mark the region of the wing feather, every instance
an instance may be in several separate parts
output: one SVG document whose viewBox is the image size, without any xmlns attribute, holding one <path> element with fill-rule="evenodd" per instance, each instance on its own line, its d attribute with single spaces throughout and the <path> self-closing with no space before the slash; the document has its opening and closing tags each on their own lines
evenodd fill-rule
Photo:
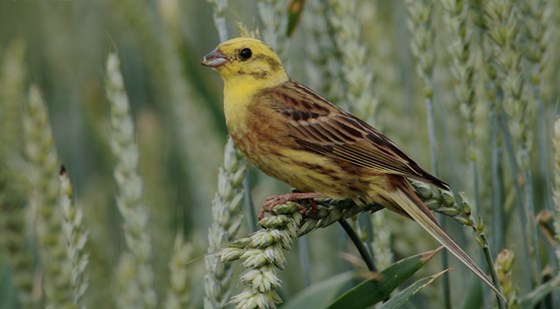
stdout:
<svg viewBox="0 0 560 309">
<path fill-rule="evenodd" d="M 310 151 L 352 164 L 358 167 L 375 169 L 379 172 L 383 173 L 399 175 L 432 183 L 447 190 L 448 185 L 425 171 L 403 152 L 390 140 L 380 132 L 368 124 L 334 105 L 310 89 L 296 82 L 290 81 L 280 87 L 276 87 L 264 91 L 261 95 L 266 98 L 274 109 L 285 117 L 286 134 L 292 138 L 302 147 Z"/>
</svg>

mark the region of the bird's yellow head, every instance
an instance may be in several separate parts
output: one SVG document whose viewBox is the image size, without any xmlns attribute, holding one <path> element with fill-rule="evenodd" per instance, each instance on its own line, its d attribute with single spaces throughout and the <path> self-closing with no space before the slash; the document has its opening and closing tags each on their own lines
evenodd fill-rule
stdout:
<svg viewBox="0 0 560 309">
<path fill-rule="evenodd" d="M 246 90 L 275 86 L 288 80 L 288 76 L 279 58 L 273 50 L 262 41 L 255 39 L 242 37 L 231 39 L 220 44 L 204 58 L 201 64 L 212 68 L 219 72 L 227 87 L 242 87 Z"/>
</svg>

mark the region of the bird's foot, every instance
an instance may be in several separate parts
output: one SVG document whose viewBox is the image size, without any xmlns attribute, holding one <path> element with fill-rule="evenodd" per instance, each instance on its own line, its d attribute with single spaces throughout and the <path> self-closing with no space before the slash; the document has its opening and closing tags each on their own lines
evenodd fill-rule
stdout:
<svg viewBox="0 0 560 309">
<path fill-rule="evenodd" d="M 306 200 L 310 202 L 312 212 L 317 212 L 317 207 L 316 203 L 315 198 L 324 198 L 324 196 L 318 193 L 312 192 L 293 192 L 289 193 L 280 195 L 274 195 L 266 199 L 259 213 L 258 219 L 261 220 L 264 216 L 266 212 L 270 212 L 274 207 L 291 202 L 305 201 Z M 305 206 L 298 204 L 299 212 L 303 215 L 307 214 L 307 209 Z"/>
</svg>

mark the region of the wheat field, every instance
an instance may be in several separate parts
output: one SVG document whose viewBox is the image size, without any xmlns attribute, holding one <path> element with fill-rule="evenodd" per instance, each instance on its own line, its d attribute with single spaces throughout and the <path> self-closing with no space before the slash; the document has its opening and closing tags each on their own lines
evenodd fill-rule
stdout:
<svg viewBox="0 0 560 309">
<path fill-rule="evenodd" d="M 428 0 L 378 1 L 356 0 L 160 1 L 10 0 L 0 2 L 0 308 L 361 308 L 366 307 L 403 308 L 556 308 L 560 306 L 560 77 L 560 1 L 532 0 Z M 294 204 L 281 205 L 258 223 L 257 214 L 266 196 L 288 192 L 291 188 L 264 175 L 249 164 L 228 137 L 222 110 L 222 82 L 217 74 L 200 65 L 201 59 L 220 42 L 240 35 L 264 39 L 281 57 L 290 75 L 381 130 L 426 169 L 449 183 L 454 192 L 445 192 L 414 182 L 416 192 L 437 215 L 443 227 L 485 269 L 506 296 L 507 304 L 500 301 L 454 258 L 437 249 L 437 244 L 412 221 L 371 205 L 365 208 L 338 201 L 321 202 L 318 212 L 303 218 Z"/>
</svg>

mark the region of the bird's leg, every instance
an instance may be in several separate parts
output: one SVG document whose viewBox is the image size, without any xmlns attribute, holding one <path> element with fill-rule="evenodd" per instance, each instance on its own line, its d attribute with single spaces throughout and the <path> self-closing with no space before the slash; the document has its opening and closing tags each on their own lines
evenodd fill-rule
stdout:
<svg viewBox="0 0 560 309">
<path fill-rule="evenodd" d="M 309 203 L 311 207 L 311 213 L 313 214 L 317 213 L 318 210 L 317 205 L 315 198 L 319 198 L 321 197 L 319 194 L 315 197 L 306 199 Z M 302 215 L 306 215 L 307 211 L 307 208 L 302 206 L 299 203 L 299 210 Z M 294 189 L 293 188 L 292 193 L 305 193 Z M 325 196 L 322 196 L 322 198 L 325 198 Z"/>
<path fill-rule="evenodd" d="M 309 200 L 310 204 L 312 213 L 313 214 L 317 213 L 318 210 L 316 201 L 315 199 L 311 199 Z"/>
<path fill-rule="evenodd" d="M 325 196 L 315 192 L 292 192 L 286 194 L 278 195 L 274 195 L 268 198 L 263 205 L 259 214 L 259 220 L 263 218 L 265 213 L 271 211 L 275 206 L 288 203 L 289 202 L 295 202 L 303 200 L 310 200 L 311 206 L 313 211 L 317 212 L 317 208 L 314 198 L 326 198 Z M 306 209 L 302 206 L 299 211 L 305 215 Z"/>
</svg>

